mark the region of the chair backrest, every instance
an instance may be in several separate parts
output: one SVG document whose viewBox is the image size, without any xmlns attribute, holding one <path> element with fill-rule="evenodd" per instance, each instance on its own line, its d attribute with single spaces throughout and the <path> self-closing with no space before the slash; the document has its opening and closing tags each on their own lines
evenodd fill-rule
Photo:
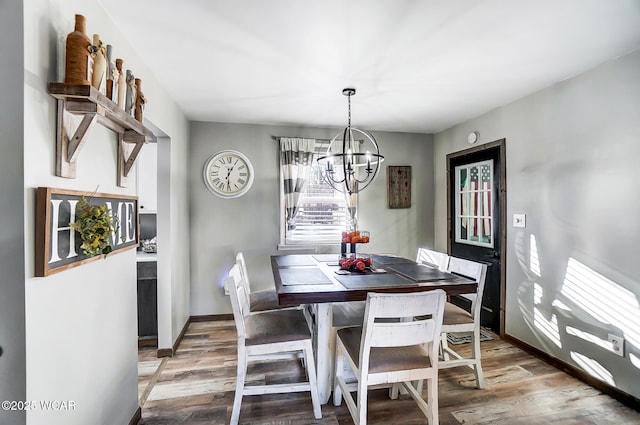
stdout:
<svg viewBox="0 0 640 425">
<path fill-rule="evenodd" d="M 241 276 L 243 280 L 243 284 L 245 287 L 248 294 L 251 292 L 250 285 L 246 263 L 244 256 L 242 252 L 238 252 L 236 255 L 236 264 L 238 264 L 240 269 Z"/>
<path fill-rule="evenodd" d="M 469 299 L 471 302 L 471 313 L 476 320 L 478 319 L 480 314 L 482 297 L 486 280 L 487 266 L 486 264 L 460 258 L 450 257 L 447 271 L 473 279 L 477 284 L 477 292 L 470 294 L 463 294 L 459 296 Z"/>
<path fill-rule="evenodd" d="M 420 264 L 424 264 L 433 267 L 437 268 L 443 271 L 447 270 L 448 265 L 449 261 L 449 255 L 444 253 L 432 250 L 425 248 L 418 248 L 416 262 Z"/>
<path fill-rule="evenodd" d="M 230 296 L 234 318 L 236 325 L 239 342 L 244 340 L 246 335 L 244 317 L 249 315 L 249 300 L 248 294 L 246 291 L 238 264 L 234 264 L 229 272 L 229 275 L 225 282 L 225 286 Z"/>
<path fill-rule="evenodd" d="M 438 345 L 433 342 L 438 340 L 441 331 L 446 293 L 440 289 L 421 292 L 405 293 L 369 293 L 367 297 L 361 344 L 360 363 L 363 371 L 368 370 L 370 347 L 398 347 L 422 344 L 426 344 L 433 364 L 437 365 Z"/>
</svg>

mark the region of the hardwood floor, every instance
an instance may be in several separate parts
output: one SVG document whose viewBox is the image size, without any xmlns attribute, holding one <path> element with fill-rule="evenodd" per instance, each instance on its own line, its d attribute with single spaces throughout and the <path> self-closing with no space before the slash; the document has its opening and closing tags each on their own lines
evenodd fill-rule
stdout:
<svg viewBox="0 0 640 425">
<path fill-rule="evenodd" d="M 473 373 L 470 368 L 441 369 L 439 379 L 439 417 L 441 425 L 519 425 L 552 424 L 573 425 L 640 424 L 640 413 L 494 336 L 494 340 L 482 342 L 483 367 L 487 389 L 476 390 Z M 142 348 L 139 352 L 139 390 L 142 413 L 141 425 L 206 424 L 227 424 L 230 417 L 233 400 L 236 371 L 236 337 L 234 321 L 192 322 L 173 357 L 158 359 L 154 348 Z M 309 393 L 244 397 L 239 423 L 250 425 L 349 425 L 353 423 L 345 405 L 334 407 L 331 401 L 322 407 L 323 419 L 314 420 Z M 369 393 L 369 424 L 400 425 L 425 424 L 426 420 L 413 400 L 406 395 L 396 400 L 389 400 L 386 390 L 376 390 Z M 248 378 L 257 381 L 288 382 L 305 372 L 297 361 L 259 364 L 249 369 Z M 469 349 L 469 343 L 458 347 Z"/>
</svg>

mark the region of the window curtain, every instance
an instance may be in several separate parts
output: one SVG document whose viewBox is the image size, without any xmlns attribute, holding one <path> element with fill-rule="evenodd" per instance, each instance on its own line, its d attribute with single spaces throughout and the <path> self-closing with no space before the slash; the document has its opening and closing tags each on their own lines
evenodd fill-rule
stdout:
<svg viewBox="0 0 640 425">
<path fill-rule="evenodd" d="M 303 189 L 309 178 L 311 171 L 313 162 L 313 157 L 315 150 L 315 139 L 290 138 L 280 138 L 280 162 L 281 172 L 283 176 L 283 189 L 286 213 L 287 227 L 289 231 L 295 228 L 295 218 L 299 209 L 299 202 Z"/>
</svg>

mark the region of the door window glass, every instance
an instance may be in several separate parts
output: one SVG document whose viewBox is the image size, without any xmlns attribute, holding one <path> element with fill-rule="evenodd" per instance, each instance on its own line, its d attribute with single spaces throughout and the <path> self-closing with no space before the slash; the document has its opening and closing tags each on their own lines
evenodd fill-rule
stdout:
<svg viewBox="0 0 640 425">
<path fill-rule="evenodd" d="M 493 238 L 492 195 L 493 179 L 493 160 L 488 160 L 455 167 L 456 198 L 455 219 L 455 242 L 494 248 Z"/>
</svg>

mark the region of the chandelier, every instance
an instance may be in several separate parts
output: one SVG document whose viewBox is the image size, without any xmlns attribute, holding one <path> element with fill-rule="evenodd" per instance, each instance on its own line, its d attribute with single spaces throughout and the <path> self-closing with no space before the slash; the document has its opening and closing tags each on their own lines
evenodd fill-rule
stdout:
<svg viewBox="0 0 640 425">
<path fill-rule="evenodd" d="M 330 141 L 325 155 L 321 156 L 317 159 L 324 180 L 335 189 L 349 195 L 356 193 L 370 185 L 377 174 L 384 157 L 380 154 L 378 144 L 372 135 L 362 130 L 351 126 L 351 98 L 357 91 L 353 88 L 346 88 L 341 91 L 348 99 L 348 126 Z"/>
</svg>

